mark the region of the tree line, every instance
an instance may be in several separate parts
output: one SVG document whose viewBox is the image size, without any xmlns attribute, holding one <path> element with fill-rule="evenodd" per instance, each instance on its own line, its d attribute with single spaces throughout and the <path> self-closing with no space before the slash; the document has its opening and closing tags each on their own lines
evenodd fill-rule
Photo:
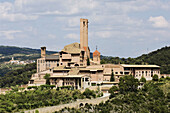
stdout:
<svg viewBox="0 0 170 113">
<path fill-rule="evenodd" d="M 152 52 L 148 54 L 144 54 L 136 58 L 125 58 L 113 57 L 105 56 L 101 56 L 101 64 L 111 63 L 114 64 L 141 64 L 143 65 L 148 64 L 158 65 L 161 66 L 161 73 L 164 74 L 169 74 L 170 72 L 170 47 L 167 47 L 167 46 Z"/>
</svg>

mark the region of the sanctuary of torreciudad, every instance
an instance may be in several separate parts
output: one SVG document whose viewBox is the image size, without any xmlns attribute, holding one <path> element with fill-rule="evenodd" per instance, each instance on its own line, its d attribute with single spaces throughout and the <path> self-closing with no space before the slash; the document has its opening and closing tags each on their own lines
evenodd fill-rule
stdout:
<svg viewBox="0 0 170 113">
<path fill-rule="evenodd" d="M 100 64 L 100 52 L 96 49 L 93 53 L 93 57 L 94 58 L 90 59 L 90 49 L 88 45 L 88 20 L 86 19 L 80 19 L 80 43 L 74 43 L 67 45 L 58 53 L 50 55 L 46 55 L 46 47 L 41 47 L 41 58 L 37 59 L 37 73 L 33 74 L 30 80 L 28 85 L 31 86 L 38 86 L 46 84 L 46 79 L 44 79 L 45 74 L 50 74 L 50 84 L 52 85 L 56 85 L 56 87 L 67 86 L 71 86 L 77 89 L 81 89 L 90 88 L 90 87 L 99 85 L 103 87 L 103 91 L 105 87 L 109 87 L 113 85 L 115 85 L 119 82 L 119 78 L 125 75 L 131 75 L 138 79 L 140 79 L 142 76 L 146 78 L 146 80 L 152 80 L 152 75 L 157 74 L 160 78 L 160 67 L 156 65 L 138 65 L 116 64 Z M 110 82 L 110 80 L 112 73 L 114 73 L 115 82 Z"/>
</svg>

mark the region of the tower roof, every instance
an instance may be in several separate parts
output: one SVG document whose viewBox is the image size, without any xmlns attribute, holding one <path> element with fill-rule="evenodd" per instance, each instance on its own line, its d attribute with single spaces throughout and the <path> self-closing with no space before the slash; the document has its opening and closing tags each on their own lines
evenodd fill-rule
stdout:
<svg viewBox="0 0 170 113">
<path fill-rule="evenodd" d="M 93 56 L 100 56 L 100 52 L 97 50 L 96 49 L 94 53 L 93 51 Z"/>
</svg>

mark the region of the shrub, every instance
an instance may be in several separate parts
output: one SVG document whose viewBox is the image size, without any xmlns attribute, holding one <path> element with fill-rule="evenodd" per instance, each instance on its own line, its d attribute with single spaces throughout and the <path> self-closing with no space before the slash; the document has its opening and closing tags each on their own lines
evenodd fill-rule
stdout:
<svg viewBox="0 0 170 113">
<path fill-rule="evenodd" d="M 39 113 L 39 111 L 37 110 L 35 110 L 35 113 Z"/>
<path fill-rule="evenodd" d="M 96 98 L 96 95 L 94 91 L 87 88 L 86 88 L 84 92 L 83 93 L 84 96 L 87 96 L 85 97 L 91 99 L 91 95 L 93 98 Z"/>
<path fill-rule="evenodd" d="M 140 82 L 142 82 L 146 83 L 146 81 L 145 77 L 142 76 L 140 80 Z"/>
<path fill-rule="evenodd" d="M 154 75 L 152 78 L 153 81 L 158 81 L 158 76 L 159 75 L 155 74 Z"/>
</svg>

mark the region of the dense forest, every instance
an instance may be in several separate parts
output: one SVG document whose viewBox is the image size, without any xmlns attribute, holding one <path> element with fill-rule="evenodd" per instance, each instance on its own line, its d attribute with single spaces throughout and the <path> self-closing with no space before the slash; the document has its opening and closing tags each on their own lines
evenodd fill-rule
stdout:
<svg viewBox="0 0 170 113">
<path fill-rule="evenodd" d="M 102 101 L 99 105 L 85 104 L 85 106 L 78 109 L 74 108 L 65 108 L 59 111 L 54 112 L 56 113 L 103 113 L 167 113 L 169 112 L 170 92 L 169 87 L 170 89 L 170 78 L 161 78 L 160 80 L 156 81 L 149 81 L 140 89 L 138 89 L 139 81 L 133 77 L 131 76 L 124 76 L 120 81 L 120 82 L 117 88 L 117 86 L 113 86 L 109 91 L 111 93 L 110 98 L 109 100 L 104 103 Z"/>
<path fill-rule="evenodd" d="M 25 65 L 9 64 L 0 64 L 0 77 L 6 76 L 5 75 L 6 73 L 10 71 L 23 68 Z"/>
<path fill-rule="evenodd" d="M 36 63 L 31 63 L 33 64 L 28 64 L 24 66 L 24 67 L 20 69 L 12 70 L 8 72 L 2 77 L 0 77 L 0 88 L 4 87 L 17 86 L 15 85 L 27 84 L 30 79 L 32 74 L 35 73 L 36 73 Z"/>
<path fill-rule="evenodd" d="M 120 64 L 118 63 L 123 64 L 152 64 L 161 66 L 161 73 L 165 74 L 169 74 L 170 72 L 170 47 L 164 47 L 160 49 L 159 49 L 148 54 L 144 54 L 136 58 L 123 58 L 115 57 L 101 56 L 101 63 L 103 64 L 107 63 Z"/>
</svg>

